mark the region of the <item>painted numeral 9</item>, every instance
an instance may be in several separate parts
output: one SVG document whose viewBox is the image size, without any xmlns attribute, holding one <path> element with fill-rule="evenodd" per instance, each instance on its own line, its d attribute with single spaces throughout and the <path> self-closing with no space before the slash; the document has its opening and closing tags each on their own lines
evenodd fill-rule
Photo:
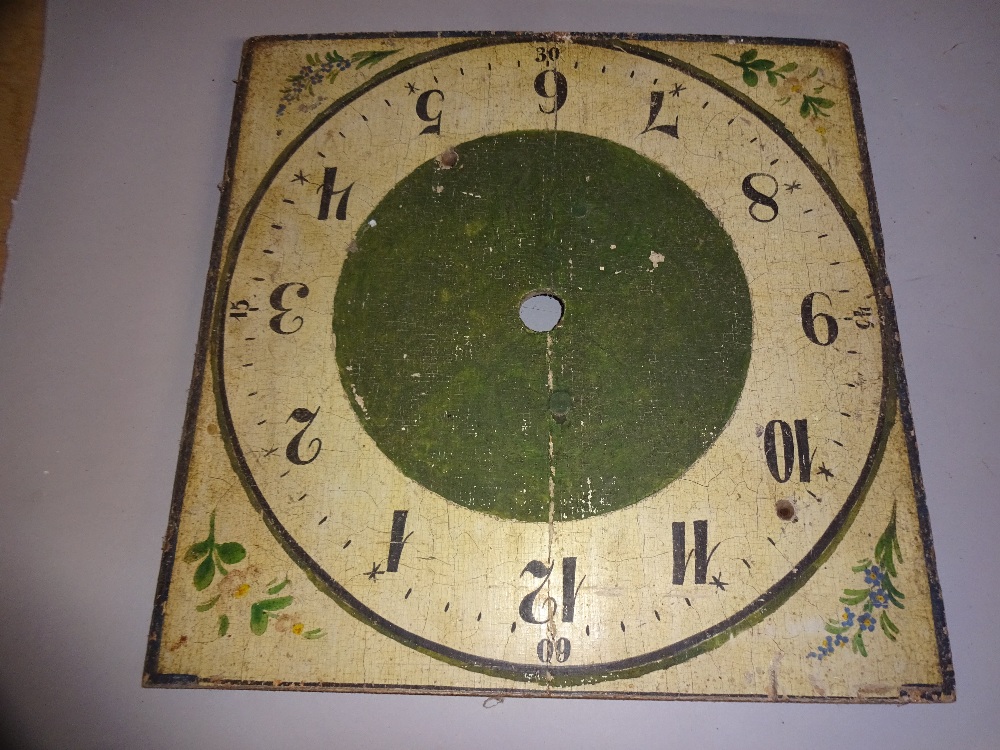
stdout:
<svg viewBox="0 0 1000 750">
<path fill-rule="evenodd" d="M 836 319 L 828 313 L 813 313 L 813 303 L 816 296 L 823 297 L 827 303 L 833 304 L 830 297 L 823 292 L 812 292 L 804 297 L 801 304 L 801 318 L 803 330 L 807 338 L 812 342 L 821 346 L 829 346 L 836 340 L 838 333 L 838 325 Z M 826 329 L 825 336 L 821 339 L 816 330 L 816 323 L 819 319 L 823 320 Z"/>
</svg>

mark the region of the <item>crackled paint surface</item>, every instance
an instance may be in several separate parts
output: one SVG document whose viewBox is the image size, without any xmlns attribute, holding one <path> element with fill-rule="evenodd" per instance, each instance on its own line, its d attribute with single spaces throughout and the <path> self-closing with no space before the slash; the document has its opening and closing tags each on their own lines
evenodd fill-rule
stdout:
<svg viewBox="0 0 1000 750">
<path fill-rule="evenodd" d="M 955 689 L 900 366 L 890 294 L 872 216 L 846 52 L 838 45 L 682 38 L 399 35 L 259 39 L 247 44 L 206 313 L 146 666 L 146 684 L 265 685 L 311 689 L 670 698 L 679 696 L 798 700 L 949 700 Z M 540 293 L 559 301 L 558 323 L 540 332 L 524 326 L 520 306 Z"/>
</svg>

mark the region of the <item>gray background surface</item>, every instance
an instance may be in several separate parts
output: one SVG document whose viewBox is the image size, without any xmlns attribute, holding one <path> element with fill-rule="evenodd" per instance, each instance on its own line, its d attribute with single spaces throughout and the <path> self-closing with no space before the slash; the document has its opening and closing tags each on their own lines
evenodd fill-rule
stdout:
<svg viewBox="0 0 1000 750">
<path fill-rule="evenodd" d="M 943 2 L 777 0 L 456 2 L 258 2 L 50 2 L 42 83 L 27 168 L 9 239 L 10 256 L 0 313 L 0 715 L 20 747 L 73 748 L 549 747 L 994 748 L 1000 746 L 996 580 L 1000 558 L 998 411 L 1000 127 L 1000 6 L 990 0 Z M 846 706 L 514 700 L 486 710 L 479 699 L 140 689 L 142 662 L 193 357 L 242 39 L 255 34 L 434 29 L 508 29 L 735 34 L 837 39 L 849 44 L 857 70 L 956 667 L 959 701 L 952 706 Z"/>
</svg>

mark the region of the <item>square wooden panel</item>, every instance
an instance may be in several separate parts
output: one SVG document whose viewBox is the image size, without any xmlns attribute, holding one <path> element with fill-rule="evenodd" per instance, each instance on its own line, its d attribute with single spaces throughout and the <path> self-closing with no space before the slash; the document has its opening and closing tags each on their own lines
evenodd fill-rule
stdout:
<svg viewBox="0 0 1000 750">
<path fill-rule="evenodd" d="M 893 702 L 954 700 L 953 673 L 853 72 L 846 48 L 834 42 L 629 35 L 456 33 L 258 37 L 245 46 L 193 384 L 145 668 L 146 685 L 586 697 Z"/>
</svg>

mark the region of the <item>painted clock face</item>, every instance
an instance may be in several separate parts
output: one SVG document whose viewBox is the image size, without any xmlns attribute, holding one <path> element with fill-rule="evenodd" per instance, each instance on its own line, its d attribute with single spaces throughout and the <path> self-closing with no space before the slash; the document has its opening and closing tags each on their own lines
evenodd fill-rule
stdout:
<svg viewBox="0 0 1000 750">
<path fill-rule="evenodd" d="M 660 669 L 711 648 L 781 605 L 816 570 L 855 512 L 884 433 L 885 380 L 872 261 L 863 232 L 823 171 L 779 122 L 709 75 L 649 48 L 598 39 L 546 42 L 477 38 L 417 55 L 386 69 L 321 112 L 271 166 L 236 225 L 223 277 L 213 353 L 223 430 L 237 472 L 272 532 L 317 585 L 359 619 L 400 642 L 459 666 L 513 679 L 573 685 Z M 557 321 L 547 331 L 527 328 L 519 312 L 541 298 L 555 305 Z"/>
</svg>

